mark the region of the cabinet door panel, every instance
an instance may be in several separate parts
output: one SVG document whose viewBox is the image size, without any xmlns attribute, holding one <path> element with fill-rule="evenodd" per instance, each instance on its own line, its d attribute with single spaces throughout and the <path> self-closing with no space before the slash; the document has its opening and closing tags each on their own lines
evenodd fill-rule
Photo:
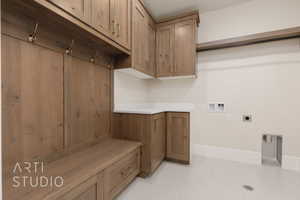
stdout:
<svg viewBox="0 0 300 200">
<path fill-rule="evenodd" d="M 147 51 L 147 48 L 145 48 L 146 44 L 146 40 L 145 39 L 147 34 L 146 29 L 146 14 L 144 10 L 138 1 L 134 1 L 133 8 L 133 45 L 132 49 L 133 65 L 134 68 L 145 73 L 146 73 L 146 64 L 145 59 Z"/>
<path fill-rule="evenodd" d="M 155 72 L 156 64 L 155 60 L 156 48 L 156 31 L 154 26 L 150 23 L 148 23 L 148 33 L 147 38 L 148 38 L 147 42 L 148 42 L 147 46 L 148 51 L 147 55 L 146 66 L 147 70 L 146 70 L 150 75 L 155 76 Z"/>
<path fill-rule="evenodd" d="M 167 26 L 159 27 L 157 31 L 157 57 L 156 55 L 157 63 L 157 76 L 160 77 L 166 76 L 170 76 L 173 74 L 174 62 L 174 25 L 171 25 Z"/>
<path fill-rule="evenodd" d="M 47 0 L 49 1 L 76 17 L 81 20 L 89 24 L 91 23 L 91 0 Z"/>
<path fill-rule="evenodd" d="M 190 125 L 189 118 L 189 113 L 167 113 L 167 158 L 175 160 L 184 162 L 185 163 L 189 163 L 189 156 L 190 152 L 189 141 L 189 129 Z"/>
<path fill-rule="evenodd" d="M 177 76 L 191 75 L 195 74 L 196 49 L 196 40 L 195 42 L 196 36 L 196 22 L 193 20 L 188 20 L 190 21 L 186 21 L 179 23 L 178 22 L 175 26 L 175 44 L 174 46 L 175 50 L 175 54 L 174 75 Z"/>
<path fill-rule="evenodd" d="M 152 126 L 153 130 L 151 136 L 151 150 L 152 148 L 151 155 L 151 170 L 152 172 L 158 167 L 165 157 L 166 151 L 166 125 L 165 127 L 166 122 L 165 117 L 165 113 L 160 114 L 156 115 L 152 118 L 153 128 Z"/>
<path fill-rule="evenodd" d="M 107 36 L 111 36 L 111 17 L 112 11 L 111 13 L 112 7 L 112 0 L 92 0 L 92 23 L 94 27 L 95 28 L 99 31 L 107 35 Z"/>
<path fill-rule="evenodd" d="M 114 37 L 117 42 L 123 46 L 128 49 L 131 49 L 131 1 L 129 0 L 112 0 L 114 1 L 113 10 L 113 18 L 115 23 L 113 24 L 115 32 Z"/>
<path fill-rule="evenodd" d="M 2 112 L 3 116 L 3 149 L 4 170 L 12 173 L 12 167 L 18 162 L 38 160 L 59 152 L 63 149 L 63 55 L 41 47 L 2 35 L 2 62 L 2 92 L 3 108 Z"/>
<path fill-rule="evenodd" d="M 103 175 L 101 174 L 91 178 L 85 182 L 81 184 L 66 194 L 55 199 L 58 200 L 103 200 L 103 196 L 104 194 L 103 189 L 104 191 L 103 184 Z"/>
</svg>

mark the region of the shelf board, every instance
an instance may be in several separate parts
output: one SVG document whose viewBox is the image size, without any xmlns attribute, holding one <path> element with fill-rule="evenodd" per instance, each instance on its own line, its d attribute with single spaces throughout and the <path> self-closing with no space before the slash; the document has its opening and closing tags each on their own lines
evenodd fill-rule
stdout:
<svg viewBox="0 0 300 200">
<path fill-rule="evenodd" d="M 214 41 L 205 43 L 201 43 L 197 45 L 197 52 L 212 50 L 234 47 L 249 45 L 259 43 L 273 41 L 286 39 L 300 37 L 300 27 L 293 27 L 295 28 L 282 29 L 282 30 L 267 32 L 254 34 L 245 36 L 232 38 L 228 39 Z"/>
</svg>

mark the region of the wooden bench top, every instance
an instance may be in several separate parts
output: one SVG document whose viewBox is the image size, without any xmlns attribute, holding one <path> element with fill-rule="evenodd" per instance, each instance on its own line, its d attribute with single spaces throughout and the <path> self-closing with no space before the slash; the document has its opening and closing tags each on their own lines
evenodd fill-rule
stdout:
<svg viewBox="0 0 300 200">
<path fill-rule="evenodd" d="M 65 157 L 56 161 L 50 163 L 44 166 L 44 173 L 38 175 L 49 177 L 61 176 L 64 180 L 64 183 L 62 187 L 49 187 L 41 188 L 23 187 L 21 186 L 17 188 L 12 187 L 13 185 L 13 181 L 12 177 L 6 180 L 4 190 L 4 199 L 15 200 L 49 200 L 54 199 L 62 194 L 71 190 L 76 186 L 100 172 L 126 155 L 141 146 L 141 143 L 129 141 L 113 139 L 104 139 L 103 141 L 89 148 Z"/>
</svg>

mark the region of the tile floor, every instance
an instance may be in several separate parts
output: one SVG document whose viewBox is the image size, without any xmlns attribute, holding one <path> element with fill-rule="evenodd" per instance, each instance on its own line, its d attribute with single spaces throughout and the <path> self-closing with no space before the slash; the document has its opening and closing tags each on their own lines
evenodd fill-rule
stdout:
<svg viewBox="0 0 300 200">
<path fill-rule="evenodd" d="M 164 162 L 152 177 L 145 179 L 137 178 L 116 200 L 300 200 L 300 173 L 288 171 L 273 167 L 249 165 L 235 162 L 200 157 L 194 156 L 192 162 L 192 166 L 185 166 L 168 162 Z M 254 191 L 247 191 L 242 185 L 249 185 L 253 187 Z"/>
</svg>

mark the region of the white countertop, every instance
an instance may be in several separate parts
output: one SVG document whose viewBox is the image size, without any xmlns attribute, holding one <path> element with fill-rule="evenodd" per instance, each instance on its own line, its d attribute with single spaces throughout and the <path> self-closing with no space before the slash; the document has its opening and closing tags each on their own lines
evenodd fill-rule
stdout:
<svg viewBox="0 0 300 200">
<path fill-rule="evenodd" d="M 177 103 L 179 104 L 173 103 L 157 103 L 153 104 L 149 103 L 150 104 L 123 104 L 115 105 L 114 113 L 123 113 L 142 114 L 155 114 L 163 112 L 190 112 L 194 109 L 194 105 L 193 104 L 185 103 Z"/>
</svg>

